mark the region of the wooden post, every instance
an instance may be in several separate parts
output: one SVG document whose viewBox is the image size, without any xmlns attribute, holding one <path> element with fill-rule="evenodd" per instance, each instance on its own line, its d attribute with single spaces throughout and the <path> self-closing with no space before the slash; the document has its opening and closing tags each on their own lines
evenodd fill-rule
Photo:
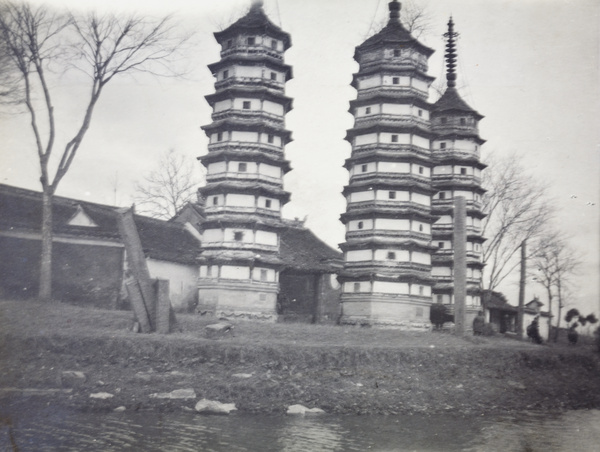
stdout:
<svg viewBox="0 0 600 452">
<path fill-rule="evenodd" d="M 155 283 L 157 298 L 157 306 L 156 329 L 159 334 L 167 334 L 171 332 L 171 306 L 169 294 L 169 280 L 157 279 Z"/>
<path fill-rule="evenodd" d="M 525 300 L 526 270 L 526 240 L 524 240 L 521 245 L 521 264 L 520 271 L 519 294 L 519 302 L 517 316 L 517 333 L 519 339 L 524 339 L 524 334 L 523 315 Z"/>
<path fill-rule="evenodd" d="M 466 205 L 465 198 L 461 196 L 454 197 L 454 229 L 453 240 L 454 262 L 454 307 L 455 329 L 456 335 L 464 335 L 466 327 L 466 312 L 465 310 L 466 300 Z"/>
<path fill-rule="evenodd" d="M 125 247 L 129 269 L 132 275 L 137 281 L 149 320 L 151 331 L 155 329 L 156 307 L 156 297 L 146 262 L 142 246 L 135 223 L 132 209 L 119 209 L 118 225 L 121 237 Z"/>
</svg>

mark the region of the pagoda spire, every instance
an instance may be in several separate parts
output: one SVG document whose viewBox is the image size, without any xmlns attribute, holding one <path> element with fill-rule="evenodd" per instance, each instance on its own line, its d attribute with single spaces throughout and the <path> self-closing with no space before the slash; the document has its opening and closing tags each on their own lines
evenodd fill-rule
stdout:
<svg viewBox="0 0 600 452">
<path fill-rule="evenodd" d="M 400 21 L 400 14 L 401 4 L 397 0 L 393 0 L 388 4 L 389 10 L 389 22 L 391 23 L 396 22 L 396 23 Z"/>
<path fill-rule="evenodd" d="M 454 32 L 454 23 L 451 16 L 448 23 L 448 32 L 444 33 L 443 37 L 447 41 L 446 46 L 446 52 L 445 56 L 446 60 L 446 69 L 447 67 L 446 75 L 447 83 L 448 87 L 453 88 L 456 86 L 456 79 L 457 77 L 455 72 L 456 62 L 456 56 L 457 58 L 455 40 L 459 35 L 458 33 Z"/>
<path fill-rule="evenodd" d="M 251 9 L 253 10 L 258 9 L 262 9 L 264 2 L 263 0 L 252 0 Z"/>
</svg>

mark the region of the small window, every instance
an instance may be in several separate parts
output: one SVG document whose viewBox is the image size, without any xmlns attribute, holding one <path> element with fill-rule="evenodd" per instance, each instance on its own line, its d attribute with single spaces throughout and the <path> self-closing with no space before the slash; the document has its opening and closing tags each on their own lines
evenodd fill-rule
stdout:
<svg viewBox="0 0 600 452">
<path fill-rule="evenodd" d="M 440 118 L 441 125 L 442 124 L 446 124 L 447 122 L 447 118 L 445 117 L 444 117 Z"/>
<path fill-rule="evenodd" d="M 439 294 L 437 296 L 437 301 L 438 303 L 442 303 L 443 301 L 443 295 Z"/>
<path fill-rule="evenodd" d="M 395 260 L 396 258 L 396 253 L 391 251 L 387 252 L 387 259 L 390 260 Z"/>
<path fill-rule="evenodd" d="M 394 191 L 389 191 L 388 194 L 388 198 L 391 199 L 396 199 L 396 192 Z"/>
<path fill-rule="evenodd" d="M 360 283 L 354 283 L 354 292 L 360 292 Z"/>
<path fill-rule="evenodd" d="M 363 229 L 364 225 L 363 221 L 359 221 L 357 225 L 358 229 Z"/>
<path fill-rule="evenodd" d="M 238 166 L 238 172 L 246 172 L 247 170 L 247 163 L 239 163 Z"/>
<path fill-rule="evenodd" d="M 272 204 L 272 200 L 268 199 L 266 199 L 265 202 L 265 208 L 271 208 Z"/>
<path fill-rule="evenodd" d="M 274 136 L 272 134 L 268 134 L 267 139 L 268 143 L 272 144 L 273 142 L 274 144 Z"/>
<path fill-rule="evenodd" d="M 394 85 L 398 85 L 400 82 L 400 81 L 399 77 L 394 77 L 392 78 L 392 82 Z"/>
<path fill-rule="evenodd" d="M 223 79 L 225 79 L 229 77 L 229 70 L 224 70 L 222 76 Z"/>
<path fill-rule="evenodd" d="M 418 116 L 421 117 L 423 116 L 423 110 L 419 109 L 418 112 Z"/>
<path fill-rule="evenodd" d="M 243 101 L 243 109 L 250 109 L 251 107 L 251 101 Z"/>
<path fill-rule="evenodd" d="M 398 135 L 396 134 L 392 134 L 391 137 L 391 142 L 396 143 L 398 142 Z"/>
<path fill-rule="evenodd" d="M 241 231 L 235 231 L 234 234 L 234 240 L 237 241 L 242 241 L 244 236 L 244 233 Z"/>
<path fill-rule="evenodd" d="M 368 166 L 367 164 L 363 164 L 362 166 L 361 164 L 361 172 L 365 173 L 366 171 L 367 173 Z"/>
<path fill-rule="evenodd" d="M 444 192 L 440 192 L 439 195 L 439 199 L 442 200 L 446 199 L 446 193 Z"/>
<path fill-rule="evenodd" d="M 460 174 L 462 175 L 466 175 L 467 173 L 467 169 L 465 168 L 460 168 Z"/>
<path fill-rule="evenodd" d="M 396 57 L 400 57 L 401 55 L 401 50 L 399 49 L 394 49 L 393 52 L 393 56 Z"/>
<path fill-rule="evenodd" d="M 443 249 L 444 247 L 444 242 L 438 242 L 438 247 L 439 249 Z"/>
<path fill-rule="evenodd" d="M 446 142 L 441 142 L 440 145 L 440 149 L 446 149 Z"/>
<path fill-rule="evenodd" d="M 476 144 L 475 149 L 477 151 L 478 151 L 478 147 Z"/>
<path fill-rule="evenodd" d="M 211 277 L 212 275 L 212 266 L 207 266 L 207 277 Z"/>
<path fill-rule="evenodd" d="M 261 269 L 260 272 L 260 281 L 267 281 L 267 278 L 268 274 L 266 269 Z"/>
<path fill-rule="evenodd" d="M 255 45 L 256 41 L 255 37 L 248 37 L 247 40 L 247 45 Z"/>
<path fill-rule="evenodd" d="M 271 47 L 272 49 L 277 50 L 278 45 L 278 41 L 276 40 L 271 40 Z"/>
<path fill-rule="evenodd" d="M 475 251 L 479 251 L 480 249 L 480 244 L 476 243 L 475 246 Z"/>
<path fill-rule="evenodd" d="M 419 286 L 419 295 L 423 295 L 424 293 L 424 288 L 423 286 Z"/>
<path fill-rule="evenodd" d="M 219 203 L 219 198 L 216 196 L 214 196 L 213 199 L 213 205 L 218 205 Z"/>
<path fill-rule="evenodd" d="M 219 142 L 223 140 L 223 134 L 222 132 L 218 132 L 217 137 L 217 141 L 219 141 Z"/>
<path fill-rule="evenodd" d="M 371 113 L 371 107 L 366 107 L 365 111 L 365 115 L 366 113 L 367 115 Z"/>
<path fill-rule="evenodd" d="M 424 172 L 424 168 L 421 166 L 419 166 L 419 174 L 423 174 Z"/>
<path fill-rule="evenodd" d="M 270 75 L 270 79 L 274 81 L 278 80 L 277 79 L 277 73 L 275 72 L 271 72 Z"/>
<path fill-rule="evenodd" d="M 460 118 L 460 125 L 462 126 L 466 125 L 466 119 L 464 118 Z"/>
<path fill-rule="evenodd" d="M 423 228 L 424 230 L 423 225 L 424 224 L 419 224 L 419 231 L 422 232 L 423 232 Z"/>
</svg>

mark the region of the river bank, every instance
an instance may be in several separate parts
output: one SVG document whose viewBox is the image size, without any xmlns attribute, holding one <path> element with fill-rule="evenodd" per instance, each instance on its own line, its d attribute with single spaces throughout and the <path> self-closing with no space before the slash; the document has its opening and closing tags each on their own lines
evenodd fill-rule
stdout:
<svg viewBox="0 0 600 452">
<path fill-rule="evenodd" d="M 98 310 L 55 303 L 0 301 L 0 406 L 6 411 L 21 403 L 56 405 L 83 410 L 156 410 L 161 411 L 192 410 L 196 402 L 203 398 L 235 404 L 239 412 L 260 413 L 284 413 L 289 405 L 299 404 L 341 414 L 382 414 L 441 413 L 480 414 L 526 410 L 548 410 L 600 408 L 600 360 L 592 345 L 569 347 L 565 345 L 540 346 L 501 337 L 455 337 L 447 333 L 413 333 L 356 327 L 238 322 L 232 332 L 217 339 L 206 338 L 205 326 L 215 321 L 192 315 L 177 315 L 182 332 L 166 335 L 144 335 L 131 332 L 131 312 Z M 194 397 L 182 399 L 161 398 L 154 396 L 184 389 L 193 390 Z M 89 395 L 107 393 L 109 398 L 93 398 Z"/>
</svg>

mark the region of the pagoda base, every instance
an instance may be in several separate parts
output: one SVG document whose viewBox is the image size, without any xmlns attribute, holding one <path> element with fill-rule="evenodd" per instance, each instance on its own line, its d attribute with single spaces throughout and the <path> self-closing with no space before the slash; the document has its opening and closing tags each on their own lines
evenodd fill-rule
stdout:
<svg viewBox="0 0 600 452">
<path fill-rule="evenodd" d="M 278 283 L 260 283 L 245 281 L 234 281 L 204 280 L 200 279 L 198 286 L 199 291 L 198 304 L 196 310 L 199 314 L 234 320 L 254 320 L 272 322 L 277 322 L 277 305 Z"/>
<path fill-rule="evenodd" d="M 431 331 L 429 316 L 431 301 L 430 297 L 401 296 L 397 295 L 359 294 L 351 294 L 342 294 L 341 298 L 342 304 L 342 315 L 340 319 L 340 324 L 363 325 L 412 331 Z"/>
</svg>

